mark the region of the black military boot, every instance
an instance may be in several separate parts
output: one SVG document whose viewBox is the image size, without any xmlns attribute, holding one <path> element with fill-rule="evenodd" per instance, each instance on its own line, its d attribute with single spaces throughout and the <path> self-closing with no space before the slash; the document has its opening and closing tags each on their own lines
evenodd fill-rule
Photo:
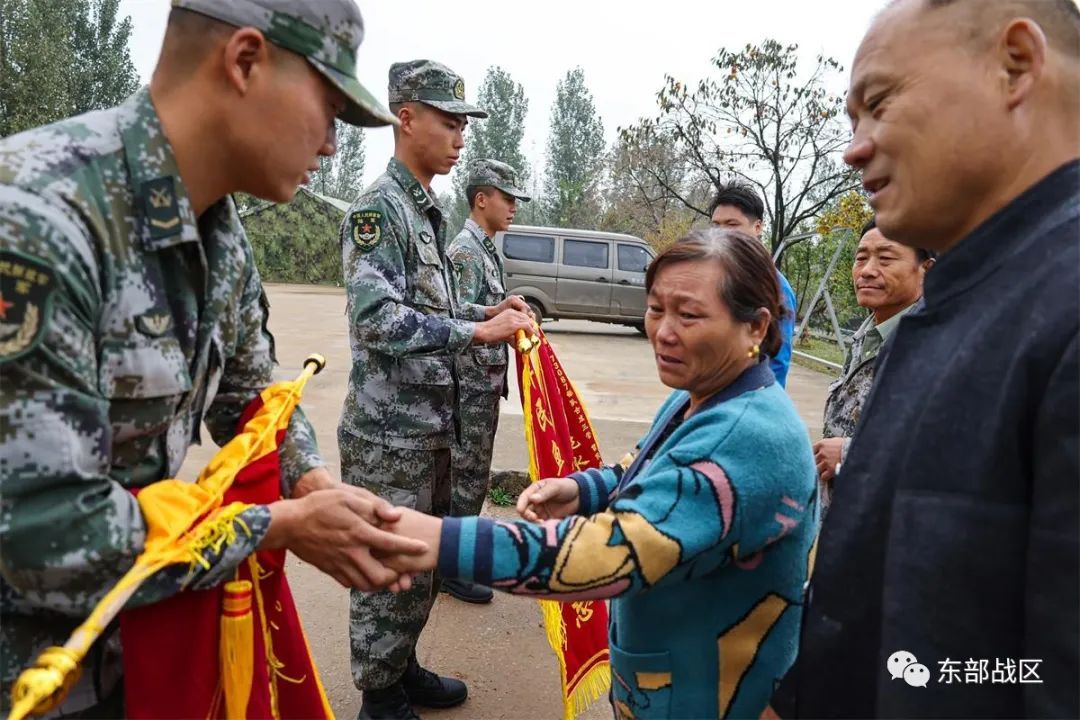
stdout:
<svg viewBox="0 0 1080 720">
<path fill-rule="evenodd" d="M 463 601 L 476 604 L 483 604 L 490 603 L 493 598 L 493 592 L 489 587 L 464 581 L 443 579 L 441 583 L 441 591 L 450 594 L 451 596 Z"/>
<path fill-rule="evenodd" d="M 467 697 L 467 686 L 459 680 L 440 676 L 420 666 L 414 653 L 401 680 L 402 687 L 409 700 L 416 705 L 434 708 L 447 708 L 456 706 L 464 702 Z"/>
<path fill-rule="evenodd" d="M 371 689 L 363 691 L 363 702 L 357 720 L 420 720 L 419 716 L 415 713 L 405 692 L 401 680 L 387 688 L 381 689 Z"/>
</svg>

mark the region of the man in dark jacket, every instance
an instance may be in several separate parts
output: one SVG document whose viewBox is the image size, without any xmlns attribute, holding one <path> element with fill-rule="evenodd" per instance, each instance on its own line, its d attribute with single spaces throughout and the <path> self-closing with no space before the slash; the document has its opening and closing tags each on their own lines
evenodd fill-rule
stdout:
<svg viewBox="0 0 1080 720">
<path fill-rule="evenodd" d="M 844 160 L 860 170 L 882 233 L 898 242 L 937 250 L 941 258 L 924 283 L 924 304 L 903 318 L 878 361 L 877 378 L 836 485 L 833 508 L 822 530 L 805 613 L 800 657 L 773 697 L 772 709 L 782 717 L 1079 717 L 1080 499 L 1078 348 L 1080 311 L 1080 14 L 1071 0 L 899 0 L 888 7 L 869 29 L 853 64 L 848 106 L 855 134 Z"/>
</svg>

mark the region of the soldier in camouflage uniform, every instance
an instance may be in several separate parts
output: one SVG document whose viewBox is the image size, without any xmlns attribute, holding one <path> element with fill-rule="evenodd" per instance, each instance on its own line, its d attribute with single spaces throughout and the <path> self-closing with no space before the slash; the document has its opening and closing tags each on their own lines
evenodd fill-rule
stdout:
<svg viewBox="0 0 1080 720">
<path fill-rule="evenodd" d="M 861 411 L 874 383 L 877 355 L 903 316 L 910 312 L 922 295 L 922 284 L 926 271 L 935 263 L 932 251 L 911 248 L 884 238 L 872 219 L 864 228 L 856 253 L 852 274 L 858 303 L 872 313 L 854 334 L 839 378 L 830 385 L 825 407 L 822 439 L 814 444 L 815 459 L 823 490 L 823 509 L 827 509 L 834 476 L 845 458 L 861 416 Z"/>
<path fill-rule="evenodd" d="M 448 253 L 454 271 L 459 302 L 494 306 L 506 298 L 502 259 L 492 241 L 496 233 L 507 229 L 513 221 L 518 201 L 528 202 L 530 198 L 517 187 L 516 174 L 512 167 L 496 160 L 478 159 L 469 169 L 465 191 L 471 212 L 462 230 L 450 245 Z M 508 352 L 505 344 L 476 345 L 460 355 L 459 366 L 460 405 L 462 421 L 461 441 L 453 454 L 451 514 L 455 516 L 479 515 L 489 486 L 493 444 L 498 422 L 500 397 L 506 397 Z M 491 588 L 455 579 L 442 581 L 441 590 L 467 602 L 480 603 L 491 602 L 493 595 Z"/>
<path fill-rule="evenodd" d="M 344 219 L 341 237 L 353 366 L 338 433 L 344 481 L 368 488 L 393 503 L 444 516 L 451 505 L 451 449 L 460 437 L 457 356 L 471 345 L 511 340 L 516 330 L 531 327 L 527 304 L 515 297 L 491 307 L 458 302 L 447 255 L 446 220 L 429 187 L 434 175 L 449 173 L 460 153 L 467 116 L 486 117 L 485 112 L 466 102 L 463 79 L 438 63 L 421 60 L 394 64 L 389 73 L 390 107 L 401 123 L 395 130 L 395 155 L 384 174 L 355 201 Z M 413 578 L 412 590 L 398 594 L 352 592 L 350 634 L 354 683 L 365 692 L 361 718 L 416 718 L 411 704 L 444 707 L 463 702 L 468 691 L 461 682 L 440 677 L 418 666 L 414 650 L 437 592 L 438 582 L 428 574 Z"/>
<path fill-rule="evenodd" d="M 367 126 L 393 122 L 355 79 L 355 50 L 362 38 L 362 20 L 352 0 L 323 1 L 316 15 L 302 0 L 176 0 L 154 81 L 117 108 L 83 115 L 0 140 L 0 559 L 0 701 L 7 710 L 12 680 L 47 646 L 60 645 L 142 552 L 147 528 L 132 491 L 176 474 L 203 421 L 219 445 L 233 437 L 242 411 L 273 379 L 273 340 L 266 327 L 268 305 L 230 191 L 256 191 L 276 201 L 286 201 L 319 155 L 331 154 L 334 115 Z M 176 567 L 149 580 L 131 602 L 150 604 L 186 588 L 204 588 L 230 578 L 241 561 L 255 549 L 288 547 L 345 583 L 372 588 L 398 581 L 398 576 L 370 557 L 366 543 L 388 552 L 398 540 L 368 525 L 397 515 L 384 501 L 331 480 L 303 411 L 295 411 L 280 453 L 285 500 L 251 507 L 234 520 L 235 540 L 205 551 L 206 566 Z M 118 636 L 108 629 L 87 660 L 81 679 L 57 712 L 70 716 L 120 717 L 123 713 Z M 224 145 L 222 129 L 245 136 L 247 121 L 285 88 L 306 93 L 309 103 L 282 96 L 276 145 Z M 245 99 L 222 98 L 229 52 L 243 45 L 253 72 Z M 227 111 L 237 117 L 197 132 L 198 119 Z M 195 167 L 199 183 L 180 170 Z M 193 54 L 206 60 L 193 68 Z"/>
</svg>

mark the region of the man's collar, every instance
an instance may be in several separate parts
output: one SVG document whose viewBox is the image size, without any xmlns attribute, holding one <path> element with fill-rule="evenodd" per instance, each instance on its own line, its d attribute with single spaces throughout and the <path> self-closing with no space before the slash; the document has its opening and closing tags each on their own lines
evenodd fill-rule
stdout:
<svg viewBox="0 0 1080 720">
<path fill-rule="evenodd" d="M 880 335 L 883 342 L 888 338 L 898 325 L 901 318 L 909 313 L 912 309 L 917 304 L 918 300 L 900 311 L 888 319 L 879 324 L 872 325 Z M 874 317 L 871 314 L 871 319 Z"/>
<path fill-rule="evenodd" d="M 854 340 L 858 340 L 865 336 L 867 333 L 875 327 L 873 314 L 871 313 L 864 321 L 852 336 Z"/>
<path fill-rule="evenodd" d="M 160 119 L 153 105 L 148 87 L 142 87 L 124 103 L 120 115 L 120 132 L 138 213 L 143 248 L 154 251 L 185 242 L 199 241 L 197 220 L 180 176 L 173 151 L 163 131 Z"/>
<path fill-rule="evenodd" d="M 420 211 L 425 212 L 432 208 L 440 209 L 438 205 L 408 168 L 396 158 L 391 158 L 388 165 L 387 171 L 406 192 Z"/>
<path fill-rule="evenodd" d="M 471 233 L 476 239 L 482 243 L 487 239 L 490 243 L 490 238 L 482 227 L 471 217 L 471 216 L 465 220 L 464 229 Z"/>
<path fill-rule="evenodd" d="M 492 256 L 498 259 L 498 253 L 491 237 L 487 235 L 486 231 L 470 216 L 466 221 L 463 229 L 467 230 Z"/>
<path fill-rule="evenodd" d="M 924 283 L 924 297 L 928 308 L 936 305 L 964 292 L 977 284 L 1004 263 L 1033 237 L 1046 231 L 1054 224 L 1062 221 L 1063 213 L 1075 212 L 1079 199 L 1077 190 L 1080 185 L 1080 160 L 1073 160 L 1066 163 L 1029 188 L 938 258 L 932 270 L 927 273 Z"/>
</svg>

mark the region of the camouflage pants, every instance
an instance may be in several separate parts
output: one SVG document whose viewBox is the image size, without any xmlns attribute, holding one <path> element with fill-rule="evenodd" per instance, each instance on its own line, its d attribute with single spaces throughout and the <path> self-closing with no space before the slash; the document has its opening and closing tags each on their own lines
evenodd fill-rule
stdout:
<svg viewBox="0 0 1080 720">
<path fill-rule="evenodd" d="M 499 396 L 488 393 L 471 396 L 463 394 L 461 405 L 461 440 L 455 448 L 452 459 L 452 498 L 450 515 L 458 517 L 476 515 L 480 513 L 489 488 L 494 439 L 497 429 L 499 414 Z"/>
<path fill-rule="evenodd" d="M 350 600 L 350 641 L 353 681 L 359 690 L 385 688 L 396 682 L 403 674 L 438 593 L 439 581 L 433 572 L 413 577 L 411 590 L 395 594 L 388 591 L 367 593 L 352 589 Z M 367 441 L 339 429 L 338 436 L 341 459 L 341 476 L 344 482 L 367 489 L 394 504 L 439 516 L 445 516 L 450 508 L 450 449 L 417 450 L 392 447 Z"/>
</svg>

